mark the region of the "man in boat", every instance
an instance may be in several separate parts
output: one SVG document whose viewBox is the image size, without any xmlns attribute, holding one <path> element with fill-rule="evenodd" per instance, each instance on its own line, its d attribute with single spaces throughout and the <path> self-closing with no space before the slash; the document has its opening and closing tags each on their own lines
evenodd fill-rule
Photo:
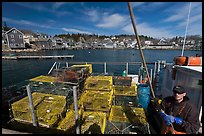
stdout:
<svg viewBox="0 0 204 136">
<path fill-rule="evenodd" d="M 161 106 L 161 110 L 160 114 L 163 120 L 163 127 L 161 133 L 164 134 L 170 133 L 177 134 L 197 134 L 200 126 L 199 119 L 199 113 L 197 109 L 195 107 L 190 101 L 188 97 L 186 95 L 186 89 L 181 86 L 178 85 L 173 88 L 173 95 L 165 98 L 162 101 Z"/>
</svg>

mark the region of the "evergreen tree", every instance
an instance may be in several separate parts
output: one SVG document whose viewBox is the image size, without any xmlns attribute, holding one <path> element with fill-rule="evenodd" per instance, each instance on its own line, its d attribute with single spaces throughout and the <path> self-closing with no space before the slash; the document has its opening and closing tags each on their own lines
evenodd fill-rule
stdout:
<svg viewBox="0 0 204 136">
<path fill-rule="evenodd" d="M 4 24 L 3 29 L 4 31 L 8 31 L 9 29 L 9 27 L 8 27 L 6 22 L 4 20 Z"/>
</svg>

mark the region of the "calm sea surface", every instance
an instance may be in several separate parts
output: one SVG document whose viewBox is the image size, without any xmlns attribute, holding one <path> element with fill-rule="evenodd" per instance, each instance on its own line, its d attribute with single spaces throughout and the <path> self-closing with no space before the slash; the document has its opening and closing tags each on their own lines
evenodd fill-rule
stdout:
<svg viewBox="0 0 204 136">
<path fill-rule="evenodd" d="M 124 50 L 110 50 L 105 49 L 101 50 L 61 50 L 43 51 L 36 53 L 25 53 L 22 55 L 74 55 L 74 59 L 68 59 L 60 60 L 56 59 L 38 60 L 40 59 L 32 60 L 2 60 L 2 87 L 4 87 L 21 82 L 28 79 L 41 75 L 43 75 L 47 74 L 49 70 L 55 61 L 65 61 L 70 63 L 71 65 L 71 62 L 141 62 L 142 59 L 141 59 L 140 55 L 139 50 L 128 49 Z M 148 62 L 154 62 L 160 60 L 166 60 L 167 63 L 172 63 L 173 57 L 181 55 L 181 51 L 179 50 L 143 50 L 143 53 L 145 57 L 145 61 Z M 125 68 L 125 63 L 121 65 L 115 65 L 108 63 L 107 64 L 107 72 L 114 73 L 114 75 L 121 74 L 122 72 Z M 201 54 L 202 56 L 202 51 L 185 51 L 183 56 L 194 56 L 197 54 Z M 139 66 L 130 66 L 132 65 L 128 66 L 130 75 L 131 74 L 137 74 Z M 103 72 L 104 65 L 93 65 L 93 71 L 98 72 Z M 148 69 L 153 69 L 154 65 L 149 66 L 148 64 Z"/>
</svg>

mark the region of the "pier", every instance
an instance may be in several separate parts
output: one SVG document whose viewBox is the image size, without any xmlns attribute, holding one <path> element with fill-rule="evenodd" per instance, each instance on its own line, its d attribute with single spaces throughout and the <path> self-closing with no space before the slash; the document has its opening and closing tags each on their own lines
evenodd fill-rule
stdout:
<svg viewBox="0 0 204 136">
<path fill-rule="evenodd" d="M 25 59 L 61 59 L 68 58 L 66 59 L 70 58 L 73 59 L 74 57 L 74 55 L 60 55 L 56 56 L 57 55 L 53 56 L 2 56 L 2 59 L 12 60 Z"/>
</svg>

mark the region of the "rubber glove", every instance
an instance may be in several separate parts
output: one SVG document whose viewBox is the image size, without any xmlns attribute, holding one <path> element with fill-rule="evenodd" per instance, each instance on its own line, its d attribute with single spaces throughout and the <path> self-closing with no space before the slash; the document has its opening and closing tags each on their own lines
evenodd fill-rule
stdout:
<svg viewBox="0 0 204 136">
<path fill-rule="evenodd" d="M 169 126 L 173 123 L 175 122 L 176 124 L 180 124 L 181 125 L 183 121 L 182 120 L 181 118 L 176 117 L 169 115 L 164 114 L 166 113 L 160 112 L 161 117 L 163 118 L 165 123 Z"/>
<path fill-rule="evenodd" d="M 174 118 L 175 123 L 181 125 L 183 121 L 181 118 L 175 117 Z"/>
<path fill-rule="evenodd" d="M 165 113 L 161 111 L 160 113 L 159 111 L 160 116 L 163 118 L 168 115 L 165 114 Z"/>
</svg>

